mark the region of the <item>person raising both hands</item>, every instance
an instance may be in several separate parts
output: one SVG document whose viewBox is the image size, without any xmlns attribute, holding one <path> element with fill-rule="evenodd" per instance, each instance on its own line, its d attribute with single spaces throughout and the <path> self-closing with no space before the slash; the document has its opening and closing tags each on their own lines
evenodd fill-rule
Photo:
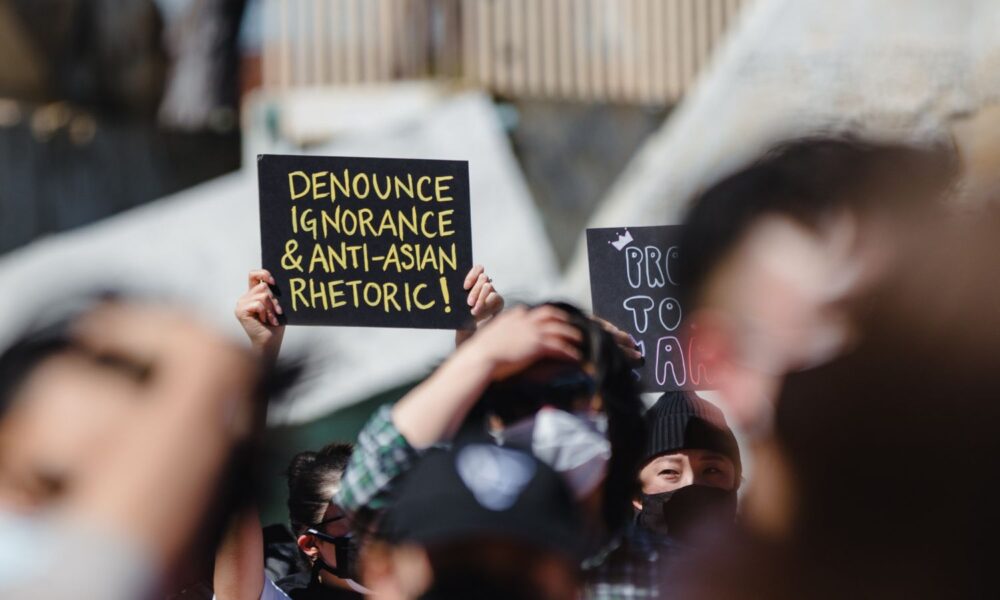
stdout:
<svg viewBox="0 0 1000 600">
<path fill-rule="evenodd" d="M 271 290 L 276 281 L 269 271 L 262 268 L 248 272 L 248 290 L 238 299 L 234 313 L 250 340 L 253 350 L 267 360 L 276 360 L 282 343 L 285 328 L 279 317 L 284 314 L 282 306 Z M 467 303 L 477 329 L 494 316 L 503 310 L 505 302 L 482 265 L 475 265 L 467 274 L 462 287 L 468 291 Z M 456 333 L 456 345 L 464 343 L 476 329 L 458 329 Z"/>
</svg>

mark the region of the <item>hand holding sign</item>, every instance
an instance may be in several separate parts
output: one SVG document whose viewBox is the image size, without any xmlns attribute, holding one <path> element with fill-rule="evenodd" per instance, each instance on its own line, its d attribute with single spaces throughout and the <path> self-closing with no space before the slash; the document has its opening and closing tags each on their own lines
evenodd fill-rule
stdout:
<svg viewBox="0 0 1000 600">
<path fill-rule="evenodd" d="M 238 299 L 234 313 L 248 336 L 255 351 L 270 359 L 276 358 L 283 338 L 284 325 L 280 324 L 278 316 L 284 312 L 280 304 L 271 291 L 269 286 L 275 285 L 275 278 L 266 270 L 252 270 L 248 275 L 248 291 Z"/>
<path fill-rule="evenodd" d="M 258 157 L 263 265 L 276 279 L 272 287 L 289 324 L 341 325 L 433 328 L 458 328 L 471 324 L 463 308 L 462 274 L 472 261 L 467 162 L 445 161 L 271 155 Z"/>
<path fill-rule="evenodd" d="M 278 356 L 283 338 L 285 326 L 279 322 L 278 316 L 284 313 L 278 300 L 271 291 L 270 286 L 275 285 L 275 279 L 267 270 L 259 269 L 248 272 L 248 289 L 237 301 L 234 313 L 251 342 L 252 348 L 263 357 L 273 360 Z M 470 313 L 478 329 L 503 309 L 505 302 L 502 296 L 494 289 L 491 278 L 486 275 L 484 267 L 476 264 L 467 274 L 463 286 L 467 290 L 472 290 L 469 295 Z M 456 346 L 469 339 L 476 329 L 456 329 Z M 606 322 L 606 327 L 614 327 Z"/>
<path fill-rule="evenodd" d="M 644 364 L 644 356 L 640 351 L 640 347 L 632 336 L 608 321 L 599 317 L 594 316 L 593 319 L 601 325 L 612 337 L 619 348 L 625 355 L 635 366 L 640 367 Z"/>
<path fill-rule="evenodd" d="M 476 265 L 468 273 L 463 284 L 463 289 L 470 290 L 466 303 L 471 307 L 471 313 L 477 325 L 482 324 L 501 311 L 504 305 L 504 299 L 495 289 L 492 279 L 486 274 L 485 269 L 482 265 Z"/>
<path fill-rule="evenodd" d="M 471 307 L 470 312 L 474 320 L 475 328 L 479 328 L 489 321 L 492 317 L 501 312 L 505 303 L 504 299 L 496 290 L 492 280 L 486 273 L 483 265 L 476 265 L 467 274 L 463 284 L 463 289 L 468 291 L 467 304 Z M 456 347 L 468 340 L 476 329 L 457 329 L 456 334 Z"/>
</svg>

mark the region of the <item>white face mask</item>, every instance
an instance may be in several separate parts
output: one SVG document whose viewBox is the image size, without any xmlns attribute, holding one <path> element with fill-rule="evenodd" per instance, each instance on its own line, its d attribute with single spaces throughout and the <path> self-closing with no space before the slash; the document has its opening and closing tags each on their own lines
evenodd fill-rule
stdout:
<svg viewBox="0 0 1000 600">
<path fill-rule="evenodd" d="M 601 422 L 546 406 L 533 415 L 515 423 L 498 434 L 501 444 L 526 449 L 561 475 L 576 499 L 583 499 L 599 486 L 604 479 L 611 454 L 611 447 L 602 430 Z"/>
</svg>

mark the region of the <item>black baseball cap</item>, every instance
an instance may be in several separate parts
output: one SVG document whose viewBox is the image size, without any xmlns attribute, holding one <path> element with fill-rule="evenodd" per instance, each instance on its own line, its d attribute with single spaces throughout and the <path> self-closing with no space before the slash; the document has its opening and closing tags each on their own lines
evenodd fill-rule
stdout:
<svg viewBox="0 0 1000 600">
<path fill-rule="evenodd" d="M 577 562 L 582 559 L 585 546 L 583 527 L 571 496 L 560 476 L 548 466 L 527 452 L 484 442 L 466 444 L 449 449 L 429 450 L 406 475 L 379 525 L 379 534 L 392 543 L 411 542 L 426 546 L 443 543 L 473 540 L 477 538 L 502 538 L 520 542 L 559 553 Z"/>
</svg>

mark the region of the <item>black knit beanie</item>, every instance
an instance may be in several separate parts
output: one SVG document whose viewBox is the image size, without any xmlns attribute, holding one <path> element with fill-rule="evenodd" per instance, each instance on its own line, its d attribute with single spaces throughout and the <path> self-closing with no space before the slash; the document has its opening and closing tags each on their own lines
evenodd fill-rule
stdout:
<svg viewBox="0 0 1000 600">
<path fill-rule="evenodd" d="M 711 450 L 729 457 L 733 462 L 739 476 L 742 472 L 740 453 L 734 434 L 728 426 L 720 409 L 711 403 L 700 398 L 691 392 L 676 391 L 664 393 L 645 414 L 647 429 L 646 447 L 640 464 L 640 468 L 657 456 L 685 449 L 696 449 Z"/>
</svg>

